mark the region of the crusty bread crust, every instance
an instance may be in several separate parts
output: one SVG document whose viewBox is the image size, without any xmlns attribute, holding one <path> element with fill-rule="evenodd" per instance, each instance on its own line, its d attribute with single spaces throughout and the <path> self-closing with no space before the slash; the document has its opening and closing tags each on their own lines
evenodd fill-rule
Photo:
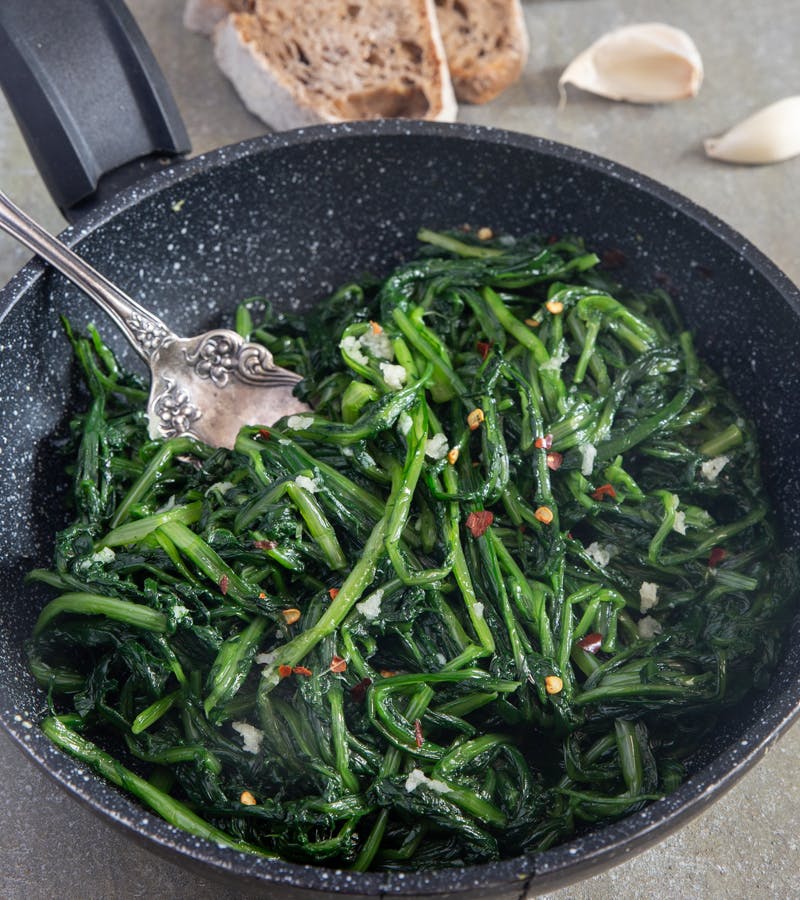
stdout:
<svg viewBox="0 0 800 900">
<path fill-rule="evenodd" d="M 242 35 L 241 26 L 235 15 L 224 18 L 214 30 L 214 53 L 219 66 L 232 83 L 247 109 L 276 130 L 284 130 L 332 121 L 313 108 L 298 104 L 288 83 L 266 61 Z"/>
<path fill-rule="evenodd" d="M 398 117 L 453 121 L 457 109 L 432 0 L 409 0 L 401 5 L 393 0 L 366 0 L 362 3 L 328 0 L 324 3 L 297 4 L 288 0 L 256 0 L 254 12 L 227 15 L 214 30 L 215 54 L 220 67 L 231 80 L 248 108 L 271 126 L 281 129 L 304 126 L 316 122 L 337 122 L 358 119 Z"/>
<path fill-rule="evenodd" d="M 528 56 L 529 42 L 520 0 L 435 0 L 437 14 L 457 100 L 470 103 L 484 103 L 492 99 L 519 78 Z"/>
</svg>

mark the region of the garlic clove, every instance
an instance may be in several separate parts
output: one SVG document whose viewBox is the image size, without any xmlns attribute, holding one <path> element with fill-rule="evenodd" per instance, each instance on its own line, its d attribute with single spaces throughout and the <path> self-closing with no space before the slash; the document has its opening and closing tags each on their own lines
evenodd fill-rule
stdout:
<svg viewBox="0 0 800 900">
<path fill-rule="evenodd" d="M 645 23 L 619 28 L 604 35 L 574 59 L 565 70 L 558 81 L 563 106 L 566 98 L 565 85 L 570 84 L 587 91 L 615 100 L 623 100 L 635 103 L 661 103 L 696 96 L 703 79 L 703 63 L 697 47 L 686 32 L 662 23 Z"/>
<path fill-rule="evenodd" d="M 704 140 L 705 153 L 713 158 L 733 163 L 748 164 L 763 164 L 779 162 L 800 154 L 800 95 L 794 95 L 776 102 L 760 110 L 736 125 L 720 137 Z"/>
</svg>

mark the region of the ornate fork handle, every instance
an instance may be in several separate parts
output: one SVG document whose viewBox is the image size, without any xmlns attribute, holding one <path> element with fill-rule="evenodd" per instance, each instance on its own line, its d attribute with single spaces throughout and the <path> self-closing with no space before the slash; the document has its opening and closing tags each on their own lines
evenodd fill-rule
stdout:
<svg viewBox="0 0 800 900">
<path fill-rule="evenodd" d="M 211 380 L 216 387 L 223 388 L 231 381 L 237 381 L 256 386 L 275 387 L 282 385 L 292 386 L 300 380 L 300 376 L 276 366 L 269 350 L 263 345 L 247 342 L 236 332 L 224 328 L 204 334 L 195 348 L 185 350 L 185 359 L 197 376 Z"/>
<path fill-rule="evenodd" d="M 159 318 L 141 306 L 81 258 L 50 235 L 20 209 L 4 194 L 0 191 L 0 227 L 47 261 L 87 293 L 117 324 L 140 355 L 149 362 L 154 353 L 167 341 L 174 340 L 175 336 Z"/>
</svg>

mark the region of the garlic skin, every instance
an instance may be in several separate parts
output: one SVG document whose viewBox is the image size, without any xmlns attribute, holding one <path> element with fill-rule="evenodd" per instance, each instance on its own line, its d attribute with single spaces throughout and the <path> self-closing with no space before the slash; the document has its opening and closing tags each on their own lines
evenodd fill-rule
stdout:
<svg viewBox="0 0 800 900">
<path fill-rule="evenodd" d="M 780 162 L 800 154 L 800 95 L 794 95 L 778 101 L 758 111 L 733 127 L 721 136 L 705 140 L 704 145 L 707 156 L 732 163 L 756 165 Z"/>
<path fill-rule="evenodd" d="M 695 96 L 699 90 L 703 79 L 703 63 L 697 47 L 686 32 L 663 23 L 644 23 L 622 27 L 607 33 L 576 57 L 566 68 L 559 79 L 562 106 L 566 98 L 565 85 L 569 84 L 610 99 L 639 103 L 663 103 Z"/>
</svg>

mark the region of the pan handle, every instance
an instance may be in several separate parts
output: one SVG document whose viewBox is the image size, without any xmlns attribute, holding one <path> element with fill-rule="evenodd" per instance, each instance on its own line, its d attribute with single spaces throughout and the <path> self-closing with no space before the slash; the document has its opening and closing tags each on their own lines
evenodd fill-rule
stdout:
<svg viewBox="0 0 800 900">
<path fill-rule="evenodd" d="M 96 203 L 152 171 L 163 167 L 165 157 L 186 153 L 190 150 L 189 138 L 168 85 L 131 14 L 121 0 L 0 0 L 0 83 L 35 162 L 54 201 L 69 220 L 77 219 Z"/>
</svg>

